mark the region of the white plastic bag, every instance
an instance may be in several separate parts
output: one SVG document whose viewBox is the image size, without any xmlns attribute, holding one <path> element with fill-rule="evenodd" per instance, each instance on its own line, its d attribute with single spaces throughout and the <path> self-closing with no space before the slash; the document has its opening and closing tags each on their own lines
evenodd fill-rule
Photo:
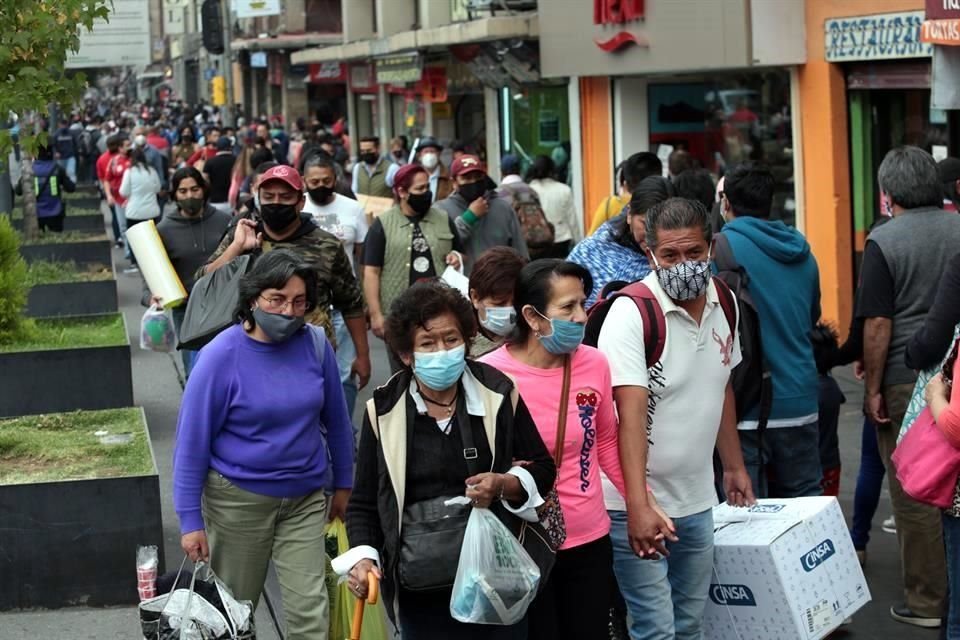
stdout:
<svg viewBox="0 0 960 640">
<path fill-rule="evenodd" d="M 510 625 L 520 622 L 536 595 L 541 571 L 510 531 L 489 509 L 473 508 L 466 527 L 450 603 L 450 611 L 453 618 L 463 623 Z M 469 498 L 462 497 L 449 500 L 448 504 L 468 502 Z"/>
<path fill-rule="evenodd" d="M 462 255 L 461 258 L 461 266 L 457 268 L 449 264 L 440 277 L 442 281 L 461 292 L 463 296 L 469 299 L 469 278 L 464 274 L 463 270 Z"/>
<path fill-rule="evenodd" d="M 151 305 L 144 314 L 141 321 L 140 340 L 141 349 L 159 352 L 172 352 L 176 346 L 176 336 L 171 318 L 162 308 L 156 305 Z"/>
</svg>

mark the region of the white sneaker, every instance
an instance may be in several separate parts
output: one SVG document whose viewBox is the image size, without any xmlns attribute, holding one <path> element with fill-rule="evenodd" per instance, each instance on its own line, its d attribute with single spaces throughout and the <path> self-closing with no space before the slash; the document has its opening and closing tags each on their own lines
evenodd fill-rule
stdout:
<svg viewBox="0 0 960 640">
<path fill-rule="evenodd" d="M 882 526 L 882 531 L 892 534 L 896 534 L 897 532 L 895 520 L 894 516 L 892 516 L 883 521 Z"/>
</svg>

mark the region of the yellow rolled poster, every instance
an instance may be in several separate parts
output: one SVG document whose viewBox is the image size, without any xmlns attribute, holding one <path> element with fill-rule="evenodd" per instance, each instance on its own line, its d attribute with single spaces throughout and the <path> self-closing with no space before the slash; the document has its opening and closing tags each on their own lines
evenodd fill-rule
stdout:
<svg viewBox="0 0 960 640">
<path fill-rule="evenodd" d="M 159 297 L 162 301 L 165 309 L 176 307 L 182 304 L 187 298 L 187 292 L 173 267 L 157 230 L 153 220 L 137 224 L 127 230 L 126 238 L 130 248 L 136 258 L 140 270 L 152 295 Z"/>
</svg>

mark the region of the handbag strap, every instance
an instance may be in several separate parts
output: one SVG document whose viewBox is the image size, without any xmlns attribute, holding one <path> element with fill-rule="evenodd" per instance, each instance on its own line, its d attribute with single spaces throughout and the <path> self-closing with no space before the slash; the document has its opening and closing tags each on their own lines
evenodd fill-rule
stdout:
<svg viewBox="0 0 960 640">
<path fill-rule="evenodd" d="M 472 422 L 466 408 L 465 393 L 462 385 L 460 385 L 456 406 L 455 418 L 463 446 L 463 455 L 467 465 L 468 471 L 471 477 L 483 471 L 479 468 L 478 456 L 478 451 L 476 448 L 472 428 Z M 494 452 L 491 452 L 492 462 L 495 457 Z"/>
<path fill-rule="evenodd" d="M 558 420 L 556 434 L 556 441 L 553 454 L 554 459 L 558 472 L 561 465 L 563 457 L 563 446 L 567 421 L 567 415 L 569 399 L 569 392 L 571 376 L 571 355 L 566 355 L 564 361 L 564 368 L 562 388 L 559 406 Z"/>
</svg>

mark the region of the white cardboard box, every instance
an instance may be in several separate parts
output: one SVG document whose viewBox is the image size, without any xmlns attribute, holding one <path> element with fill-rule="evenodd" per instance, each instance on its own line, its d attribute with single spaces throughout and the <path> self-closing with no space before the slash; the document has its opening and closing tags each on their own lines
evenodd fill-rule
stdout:
<svg viewBox="0 0 960 640">
<path fill-rule="evenodd" d="M 737 509 L 724 504 L 714 508 L 715 534 L 714 568 L 704 620 L 705 636 L 708 640 L 821 640 L 871 599 L 867 583 L 857 559 L 840 506 L 833 496 L 790 499 L 765 499 L 749 509 Z"/>
</svg>

